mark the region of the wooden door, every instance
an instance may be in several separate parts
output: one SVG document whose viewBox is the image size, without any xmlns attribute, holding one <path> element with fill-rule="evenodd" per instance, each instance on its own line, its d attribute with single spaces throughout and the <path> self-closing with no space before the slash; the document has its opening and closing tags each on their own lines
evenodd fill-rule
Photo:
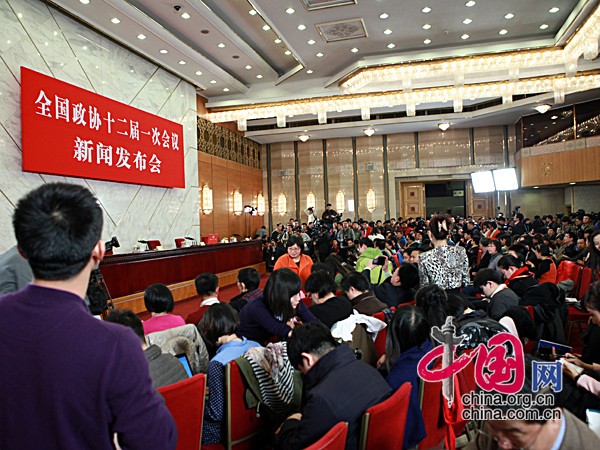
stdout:
<svg viewBox="0 0 600 450">
<path fill-rule="evenodd" d="M 400 210 L 403 218 L 420 216 L 421 217 L 425 217 L 425 184 L 421 182 L 405 182 L 401 184 L 401 189 Z"/>
</svg>

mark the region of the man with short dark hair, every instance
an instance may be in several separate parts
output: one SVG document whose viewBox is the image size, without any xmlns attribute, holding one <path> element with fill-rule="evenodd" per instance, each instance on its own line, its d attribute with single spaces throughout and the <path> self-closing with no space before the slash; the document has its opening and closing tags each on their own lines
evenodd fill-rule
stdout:
<svg viewBox="0 0 600 450">
<path fill-rule="evenodd" d="M 371 285 L 367 277 L 361 273 L 355 272 L 350 272 L 342 279 L 341 284 L 342 289 L 352 304 L 353 308 L 357 310 L 359 313 L 367 315 L 372 315 L 387 308 L 387 305 L 376 297 L 374 293 L 370 289 Z"/>
<path fill-rule="evenodd" d="M 214 273 L 205 272 L 197 276 L 195 280 L 195 286 L 198 294 L 201 298 L 201 302 L 198 309 L 188 315 L 185 321 L 188 324 L 198 325 L 206 310 L 212 305 L 218 303 L 219 283 L 218 277 Z"/>
<path fill-rule="evenodd" d="M 322 218 L 323 222 L 327 225 L 328 228 L 331 228 L 338 217 L 338 212 L 333 209 L 331 204 L 327 203 L 325 211 L 322 214 Z"/>
<path fill-rule="evenodd" d="M 489 304 L 487 310 L 489 316 L 495 320 L 500 320 L 511 307 L 519 305 L 519 298 L 515 292 L 510 289 L 507 285 L 503 283 L 502 275 L 497 270 L 486 268 L 482 268 L 477 273 L 473 282 L 473 286 L 482 290 L 487 299 L 489 299 Z"/>
<path fill-rule="evenodd" d="M 255 268 L 243 268 L 238 273 L 238 277 L 237 284 L 240 294 L 230 300 L 230 304 L 238 313 L 250 301 L 254 300 L 262 295 L 262 289 L 259 288 L 260 282 L 260 274 Z"/>
<path fill-rule="evenodd" d="M 365 410 L 385 400 L 391 393 L 390 387 L 376 369 L 357 359 L 353 351 L 345 344 L 338 344 L 327 327 L 320 323 L 312 323 L 295 327 L 289 340 L 287 348 L 290 361 L 293 367 L 299 369 L 304 375 L 304 392 L 302 412 L 294 414 L 285 421 L 276 434 L 276 447 L 289 450 L 302 449 L 315 442 L 338 422 L 348 422 L 348 432 L 345 449 L 350 450 L 357 450 L 362 416 Z"/>
<path fill-rule="evenodd" d="M 88 311 L 83 300 L 92 270 L 97 268 L 105 253 L 104 241 L 100 240 L 103 222 L 101 206 L 89 190 L 77 185 L 62 183 L 48 183 L 34 190 L 19 201 L 14 212 L 13 223 L 19 249 L 28 260 L 34 276 L 33 282 L 20 291 L 0 297 L 0 359 L 3 368 L 0 372 L 0 448 L 27 450 L 76 450 L 85 449 L 112 450 L 115 437 L 123 449 L 175 449 L 177 442 L 177 431 L 171 415 L 152 386 L 145 357 L 140 347 L 139 339 L 130 329 L 96 319 Z"/>
</svg>

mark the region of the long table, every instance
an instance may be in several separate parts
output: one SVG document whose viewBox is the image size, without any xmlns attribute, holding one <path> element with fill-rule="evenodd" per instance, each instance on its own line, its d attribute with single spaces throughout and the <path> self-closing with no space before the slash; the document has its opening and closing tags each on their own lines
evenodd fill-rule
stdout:
<svg viewBox="0 0 600 450">
<path fill-rule="evenodd" d="M 100 270 L 112 297 L 117 298 L 143 291 L 149 284 L 158 283 L 170 285 L 192 280 L 200 273 L 207 272 L 218 274 L 253 265 L 260 264 L 262 260 L 262 250 L 261 241 L 254 240 L 236 243 L 198 246 L 170 250 L 148 251 L 140 253 L 118 254 L 105 257 L 100 266 Z"/>
</svg>

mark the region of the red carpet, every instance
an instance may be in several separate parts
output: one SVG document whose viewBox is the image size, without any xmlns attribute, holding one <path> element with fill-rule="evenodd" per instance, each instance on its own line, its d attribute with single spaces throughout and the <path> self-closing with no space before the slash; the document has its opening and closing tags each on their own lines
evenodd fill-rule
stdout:
<svg viewBox="0 0 600 450">
<path fill-rule="evenodd" d="M 179 315 L 185 319 L 187 316 L 198 308 L 200 303 L 200 296 L 196 296 L 189 299 L 177 302 L 174 309 L 173 314 Z M 239 290 L 236 284 L 219 289 L 219 300 L 228 303 L 231 299 L 239 294 Z M 260 287 L 263 288 L 270 275 L 266 274 L 261 277 Z M 137 315 L 143 320 L 150 318 L 150 313 L 144 312 Z"/>
</svg>

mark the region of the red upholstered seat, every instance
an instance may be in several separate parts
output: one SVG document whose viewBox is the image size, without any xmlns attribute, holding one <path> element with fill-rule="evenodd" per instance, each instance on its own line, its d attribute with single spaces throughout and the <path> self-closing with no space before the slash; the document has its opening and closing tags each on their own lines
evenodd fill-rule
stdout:
<svg viewBox="0 0 600 450">
<path fill-rule="evenodd" d="M 377 356 L 380 357 L 385 353 L 386 342 L 387 338 L 387 326 L 385 328 L 378 332 L 375 340 L 374 345 L 377 352 Z M 385 316 L 383 312 L 378 312 L 373 315 L 374 319 L 375 318 L 385 322 Z"/>
<path fill-rule="evenodd" d="M 558 267 L 557 278 L 557 283 L 569 279 L 573 281 L 575 286 L 575 292 L 577 292 L 581 275 L 582 267 L 571 261 L 564 260 L 560 262 Z"/>
<path fill-rule="evenodd" d="M 443 416 L 442 405 L 443 396 L 442 395 L 442 382 L 425 382 L 421 381 L 421 408 L 424 421 L 426 436 L 418 445 L 419 450 L 424 450 L 434 448 L 438 448 L 439 444 L 445 439 L 446 431 L 446 424 Z"/>
<path fill-rule="evenodd" d="M 591 283 L 593 272 L 591 268 L 584 268 L 581 274 L 581 278 L 577 298 L 581 301 L 589 289 Z"/>
<path fill-rule="evenodd" d="M 363 416 L 361 429 L 360 448 L 362 450 L 401 449 L 403 442 L 409 403 L 410 399 L 411 384 L 407 382 L 402 385 L 392 396 L 380 403 L 367 409 Z"/>
<path fill-rule="evenodd" d="M 171 413 L 175 421 L 178 432 L 178 439 L 177 450 L 199 449 L 201 441 L 206 379 L 204 374 L 198 374 L 192 377 L 174 384 L 162 387 L 157 390 L 163 395 L 167 407 Z"/>
<path fill-rule="evenodd" d="M 339 422 L 333 427 L 321 438 L 316 442 L 308 447 L 304 450 L 344 450 L 348 431 L 348 424 L 345 422 Z"/>
</svg>

